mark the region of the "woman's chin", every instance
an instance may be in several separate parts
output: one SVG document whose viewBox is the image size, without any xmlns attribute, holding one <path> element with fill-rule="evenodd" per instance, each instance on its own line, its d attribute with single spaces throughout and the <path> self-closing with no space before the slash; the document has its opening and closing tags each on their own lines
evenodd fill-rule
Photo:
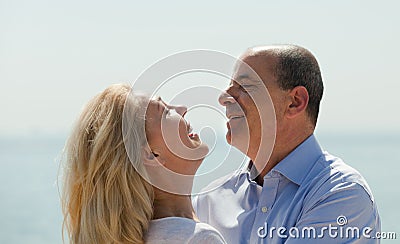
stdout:
<svg viewBox="0 0 400 244">
<path fill-rule="evenodd" d="M 203 161 L 204 160 L 207 155 L 208 157 L 209 149 L 208 145 L 204 143 L 201 141 L 199 141 L 199 142 L 194 150 L 196 150 L 196 154 L 198 154 L 198 156 L 199 160 Z"/>
</svg>

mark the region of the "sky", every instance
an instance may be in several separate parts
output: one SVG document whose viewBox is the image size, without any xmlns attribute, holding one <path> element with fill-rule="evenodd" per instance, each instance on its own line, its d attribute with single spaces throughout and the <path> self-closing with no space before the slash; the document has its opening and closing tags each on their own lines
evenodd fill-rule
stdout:
<svg viewBox="0 0 400 244">
<path fill-rule="evenodd" d="M 184 50 L 205 49 L 215 50 L 237 57 L 247 48 L 257 45 L 289 43 L 304 46 L 313 52 L 319 61 L 324 80 L 325 89 L 317 130 L 324 132 L 384 132 L 400 131 L 399 95 L 400 85 L 398 74 L 400 47 L 400 17 L 398 13 L 399 1 L 286 1 L 200 1 L 184 2 L 174 1 L 162 2 L 108 1 L 0 0 L 0 135 L 32 135 L 39 134 L 54 135 L 68 133 L 84 104 L 93 96 L 111 84 L 124 82 L 132 84 L 143 72 L 161 59 Z M 204 127 L 208 123 L 223 124 L 224 118 L 214 111 L 198 109 L 192 117 L 192 124 L 201 123 Z M 189 83 L 182 82 L 184 75 L 172 81 L 160 93 L 170 101 L 178 91 L 186 90 Z M 214 76 L 216 87 L 221 90 L 228 84 L 229 80 Z M 204 78 L 197 84 L 209 84 L 210 80 Z M 216 131 L 224 130 L 224 126 L 215 126 Z M 216 98 L 210 95 L 209 100 Z"/>
</svg>

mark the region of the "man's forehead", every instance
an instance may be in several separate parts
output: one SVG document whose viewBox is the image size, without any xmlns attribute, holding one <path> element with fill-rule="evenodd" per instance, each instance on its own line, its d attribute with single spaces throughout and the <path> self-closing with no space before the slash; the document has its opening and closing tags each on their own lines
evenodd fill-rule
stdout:
<svg viewBox="0 0 400 244">
<path fill-rule="evenodd" d="M 244 56 L 239 60 L 237 62 L 233 73 L 233 77 L 232 77 L 235 81 L 240 82 L 240 79 L 246 78 L 253 81 L 258 81 L 267 82 L 275 80 L 275 71 L 277 60 L 273 55 L 252 55 L 248 56 Z"/>
<path fill-rule="evenodd" d="M 242 70 L 238 70 L 238 71 L 234 73 L 232 79 L 239 83 L 242 82 L 246 81 L 259 82 L 263 82 L 261 78 L 262 77 L 259 77 L 257 73 L 256 73 L 252 70 L 246 71 Z"/>
<path fill-rule="evenodd" d="M 238 81 L 242 80 L 243 79 L 248 79 L 257 81 L 261 81 L 262 80 L 260 76 L 261 75 L 257 73 L 256 69 L 257 67 L 252 66 L 252 63 L 248 63 L 243 61 L 244 60 L 240 60 L 236 63 L 235 68 L 233 74 L 233 78 Z"/>
</svg>

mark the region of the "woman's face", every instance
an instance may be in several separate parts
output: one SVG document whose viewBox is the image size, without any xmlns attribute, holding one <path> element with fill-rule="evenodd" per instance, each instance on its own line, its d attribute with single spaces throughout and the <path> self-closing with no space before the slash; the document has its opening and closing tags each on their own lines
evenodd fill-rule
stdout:
<svg viewBox="0 0 400 244">
<path fill-rule="evenodd" d="M 149 101 L 146 113 L 146 133 L 149 146 L 159 162 L 169 169 L 177 173 L 193 175 L 208 152 L 208 146 L 202 142 L 196 133 L 192 133 L 192 129 L 189 122 L 187 122 L 184 118 L 187 108 L 183 106 L 175 106 L 167 104 L 159 97 Z"/>
</svg>

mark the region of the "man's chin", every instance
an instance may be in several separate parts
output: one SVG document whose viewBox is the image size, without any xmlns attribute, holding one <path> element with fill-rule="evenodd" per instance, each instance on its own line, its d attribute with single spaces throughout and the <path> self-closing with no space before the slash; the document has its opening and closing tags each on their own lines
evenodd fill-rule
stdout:
<svg viewBox="0 0 400 244">
<path fill-rule="evenodd" d="M 226 139 L 227 143 L 233 147 L 234 147 L 243 153 L 247 155 L 248 154 L 249 144 L 250 143 L 247 139 L 246 141 L 246 135 L 237 134 L 233 135 L 232 134 L 230 130 L 228 130 L 228 132 L 226 134 Z"/>
</svg>

